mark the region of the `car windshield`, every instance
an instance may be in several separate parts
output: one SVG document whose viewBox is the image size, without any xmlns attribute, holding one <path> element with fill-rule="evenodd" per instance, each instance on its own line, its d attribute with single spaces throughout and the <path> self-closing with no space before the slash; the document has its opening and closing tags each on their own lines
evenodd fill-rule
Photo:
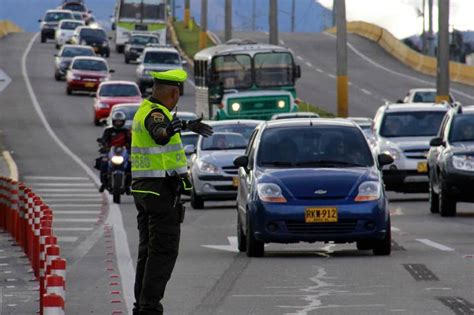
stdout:
<svg viewBox="0 0 474 315">
<path fill-rule="evenodd" d="M 107 37 L 107 36 L 104 30 L 100 29 L 97 29 L 85 28 L 80 31 L 80 36 L 82 37 L 86 37 L 102 39 L 106 39 Z"/>
<path fill-rule="evenodd" d="M 79 20 L 83 20 L 83 17 L 81 13 L 73 12 L 73 15 L 74 19 Z"/>
<path fill-rule="evenodd" d="M 66 22 L 62 22 L 61 25 L 61 29 L 69 30 L 73 30 L 82 25 L 84 24 L 76 22 L 68 21 Z"/>
<path fill-rule="evenodd" d="M 213 66 L 214 76 L 213 80 L 223 87 L 225 89 L 250 88 L 252 85 L 252 63 L 250 55 L 239 54 L 234 55 L 218 56 L 213 59 Z"/>
<path fill-rule="evenodd" d="M 247 142 L 255 129 L 257 125 L 258 124 L 231 124 L 227 125 L 213 125 L 212 127 L 215 132 L 228 132 L 235 133 L 239 134 L 243 136 Z"/>
<path fill-rule="evenodd" d="M 196 134 L 192 133 L 193 134 L 187 134 L 181 135 L 181 139 L 183 146 L 183 147 L 187 145 L 192 145 L 196 146 L 199 136 L 200 135 Z"/>
<path fill-rule="evenodd" d="M 67 12 L 51 12 L 47 13 L 44 19 L 45 22 L 57 22 L 64 19 L 72 19 L 73 17 L 71 13 Z"/>
<path fill-rule="evenodd" d="M 91 48 L 85 47 L 65 47 L 62 52 L 61 57 L 66 57 L 85 56 L 94 56 L 95 54 Z"/>
<path fill-rule="evenodd" d="M 99 92 L 99 96 L 106 97 L 111 97 L 132 96 L 140 96 L 138 88 L 134 85 L 128 84 L 104 84 L 106 85 L 102 85 Z"/>
<path fill-rule="evenodd" d="M 436 103 L 436 91 L 417 91 L 419 92 L 415 92 L 413 98 L 413 102 L 418 103 Z M 450 95 L 450 102 L 453 102 L 453 100 Z"/>
<path fill-rule="evenodd" d="M 151 64 L 163 64 L 176 65 L 180 65 L 180 61 L 179 56 L 177 53 L 169 52 L 157 52 L 159 51 L 154 52 L 150 51 L 151 52 L 147 52 L 144 58 L 144 63 Z"/>
<path fill-rule="evenodd" d="M 287 127 L 271 128 L 264 131 L 261 138 L 257 158 L 257 165 L 264 167 L 364 167 L 373 166 L 374 163 L 371 151 L 364 136 L 359 129 L 352 127 L 328 126 L 300 126 L 296 127 Z"/>
<path fill-rule="evenodd" d="M 110 117 L 112 117 L 114 112 L 118 112 L 119 111 L 123 112 L 126 116 L 126 120 L 133 120 L 134 116 L 137 111 L 139 106 L 114 106 L 110 115 Z"/>
<path fill-rule="evenodd" d="M 95 71 L 107 71 L 107 66 L 105 62 L 100 60 L 80 59 L 74 62 L 72 66 L 72 69 L 80 70 Z"/>
<path fill-rule="evenodd" d="M 79 3 L 70 3 L 63 5 L 63 7 L 64 10 L 69 10 L 79 12 L 84 12 L 86 11 L 85 6 Z"/>
<path fill-rule="evenodd" d="M 414 137 L 433 136 L 437 134 L 442 120 L 445 114 L 445 111 L 410 111 L 408 112 L 399 112 L 387 113 L 383 119 L 380 131 L 380 135 L 384 137 Z"/>
<path fill-rule="evenodd" d="M 276 87 L 293 85 L 294 80 L 293 75 L 293 60 L 291 54 L 287 53 L 276 53 L 262 53 L 256 54 L 254 58 L 255 68 L 255 75 L 256 85 L 260 87 Z"/>
<path fill-rule="evenodd" d="M 216 132 L 211 136 L 206 138 L 202 138 L 201 147 L 202 150 L 241 150 L 245 149 L 247 144 L 247 140 L 241 135 L 236 133 L 222 132 Z"/>
<path fill-rule="evenodd" d="M 142 36 L 134 35 L 136 36 L 132 36 L 131 43 L 131 44 L 138 45 L 146 45 L 150 43 L 157 43 L 159 42 L 157 38 L 153 36 Z"/>
<path fill-rule="evenodd" d="M 451 127 L 451 130 L 449 134 L 449 142 L 474 142 L 474 114 L 464 114 L 462 115 L 456 115 L 453 120 Z"/>
</svg>

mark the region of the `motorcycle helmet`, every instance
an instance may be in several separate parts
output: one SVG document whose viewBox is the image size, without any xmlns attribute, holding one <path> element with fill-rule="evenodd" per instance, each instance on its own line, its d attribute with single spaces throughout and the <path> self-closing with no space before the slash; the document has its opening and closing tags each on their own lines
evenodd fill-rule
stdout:
<svg viewBox="0 0 474 315">
<path fill-rule="evenodd" d="M 121 111 L 116 111 L 118 112 L 114 112 L 112 116 L 112 125 L 117 128 L 120 128 L 124 126 L 126 120 L 126 116 L 125 113 Z"/>
</svg>

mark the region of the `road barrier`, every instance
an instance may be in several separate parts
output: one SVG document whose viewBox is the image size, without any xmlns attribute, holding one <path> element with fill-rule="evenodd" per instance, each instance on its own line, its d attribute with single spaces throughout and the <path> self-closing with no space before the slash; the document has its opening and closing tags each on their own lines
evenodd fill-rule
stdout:
<svg viewBox="0 0 474 315">
<path fill-rule="evenodd" d="M 39 295 L 40 309 L 39 313 L 45 315 L 64 314 L 65 302 L 66 260 L 60 257 L 60 247 L 57 243 L 57 238 L 53 232 L 53 225 L 54 217 L 53 212 L 41 198 L 25 185 L 12 179 L 0 176 L 0 228 L 11 235 L 16 244 L 22 248 L 25 254 L 29 258 L 33 272 L 40 285 Z"/>
<path fill-rule="evenodd" d="M 1 20 L 0 23 L 0 38 L 4 37 L 5 36 L 10 33 L 21 32 L 23 30 L 13 23 L 7 20 Z"/>
<path fill-rule="evenodd" d="M 347 31 L 358 35 L 364 37 L 377 43 L 390 54 L 404 64 L 418 71 L 429 75 L 436 76 L 437 64 L 436 58 L 420 54 L 403 43 L 387 30 L 376 25 L 370 23 L 359 21 L 347 23 Z M 450 80 L 453 81 L 469 85 L 474 86 L 474 67 L 455 62 L 449 62 Z M 336 33 L 336 28 L 332 28 L 326 31 L 332 33 Z"/>
</svg>

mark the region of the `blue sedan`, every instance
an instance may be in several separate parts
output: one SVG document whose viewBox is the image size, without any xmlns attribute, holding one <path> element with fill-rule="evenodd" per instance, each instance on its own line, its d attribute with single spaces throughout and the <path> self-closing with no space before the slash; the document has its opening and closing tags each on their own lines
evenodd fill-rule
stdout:
<svg viewBox="0 0 474 315">
<path fill-rule="evenodd" d="M 264 243 L 328 242 L 332 241 L 336 243 L 356 243 L 359 250 L 372 250 L 375 255 L 389 255 L 391 251 L 391 238 L 390 217 L 380 167 L 393 161 L 389 155 L 381 154 L 375 159 L 360 128 L 352 121 L 340 119 L 290 119 L 265 122 L 257 127 L 250 140 L 245 154 L 236 158 L 233 163 L 239 167 L 239 184 L 237 202 L 237 218 L 238 246 L 240 251 L 245 251 L 249 257 L 264 256 Z"/>
</svg>

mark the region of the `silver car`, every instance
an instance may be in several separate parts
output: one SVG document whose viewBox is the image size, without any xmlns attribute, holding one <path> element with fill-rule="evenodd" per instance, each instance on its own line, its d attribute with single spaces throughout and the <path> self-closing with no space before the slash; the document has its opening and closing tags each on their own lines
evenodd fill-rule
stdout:
<svg viewBox="0 0 474 315">
<path fill-rule="evenodd" d="M 64 78 L 68 69 L 73 58 L 77 56 L 96 56 L 95 52 L 93 51 L 92 47 L 88 46 L 76 45 L 64 45 L 56 55 L 55 53 L 55 61 L 54 78 L 58 81 Z"/>
<path fill-rule="evenodd" d="M 192 153 L 190 170 L 193 186 L 191 193 L 191 204 L 194 209 L 203 209 L 205 200 L 232 200 L 236 198 L 238 184 L 237 169 L 232 162 L 237 156 L 242 155 L 247 145 L 249 139 L 255 128 L 261 122 L 256 120 L 230 120 L 228 121 L 211 122 L 214 132 L 213 136 L 206 138 L 200 136 L 196 147 L 189 145 L 184 148 L 187 154 Z"/>
<path fill-rule="evenodd" d="M 138 109 L 140 105 L 140 103 L 124 103 L 122 104 L 118 104 L 113 106 L 108 117 L 106 118 L 105 122 L 105 126 L 108 127 L 112 126 L 112 117 L 115 112 L 122 111 L 126 116 L 126 121 L 124 127 L 130 129 L 132 125 L 134 116 Z"/>
</svg>

